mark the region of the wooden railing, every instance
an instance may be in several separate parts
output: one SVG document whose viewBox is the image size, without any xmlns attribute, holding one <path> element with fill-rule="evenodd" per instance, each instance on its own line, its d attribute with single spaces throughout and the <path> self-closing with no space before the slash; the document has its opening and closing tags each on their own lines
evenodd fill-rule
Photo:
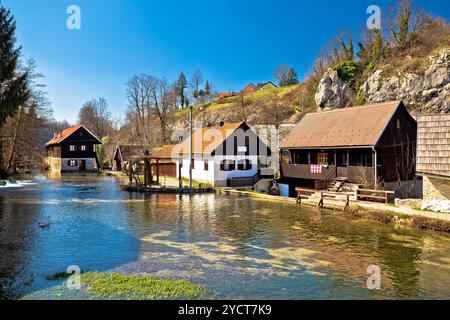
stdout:
<svg viewBox="0 0 450 320">
<path fill-rule="evenodd" d="M 336 166 L 332 165 L 322 168 L 322 173 L 318 173 L 316 174 L 311 172 L 311 165 L 297 164 L 281 164 L 282 173 L 284 177 L 293 178 L 306 179 L 321 180 L 325 180 L 333 175 L 336 175 L 336 170 L 337 170 Z"/>
<path fill-rule="evenodd" d="M 389 204 L 389 195 L 392 195 L 396 193 L 393 191 L 378 190 L 362 189 L 357 189 L 356 194 L 357 201 L 362 200 L 377 202 L 381 200 L 383 200 L 385 204 Z"/>
</svg>

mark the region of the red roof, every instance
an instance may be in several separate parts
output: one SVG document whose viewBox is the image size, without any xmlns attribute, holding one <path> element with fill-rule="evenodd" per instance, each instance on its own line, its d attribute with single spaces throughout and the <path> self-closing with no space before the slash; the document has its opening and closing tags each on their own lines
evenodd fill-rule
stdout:
<svg viewBox="0 0 450 320">
<path fill-rule="evenodd" d="M 87 131 L 101 144 L 101 143 L 100 139 L 99 139 L 86 128 L 84 126 L 80 125 L 72 127 L 68 128 L 67 128 L 60 132 L 55 135 L 53 139 L 46 143 L 47 146 L 61 143 L 61 142 L 74 133 L 81 128 L 83 128 Z"/>
<path fill-rule="evenodd" d="M 245 87 L 241 92 L 241 94 L 248 94 L 253 93 L 257 89 L 255 85 L 252 83 L 251 83 Z"/>
</svg>

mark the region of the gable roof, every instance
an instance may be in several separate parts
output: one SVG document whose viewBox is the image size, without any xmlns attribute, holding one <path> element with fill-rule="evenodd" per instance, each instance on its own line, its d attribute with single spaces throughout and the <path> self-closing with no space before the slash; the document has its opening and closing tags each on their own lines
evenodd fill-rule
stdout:
<svg viewBox="0 0 450 320">
<path fill-rule="evenodd" d="M 77 131 L 82 128 L 86 130 L 93 138 L 97 140 L 98 144 L 102 144 L 101 140 L 95 135 L 85 127 L 82 125 L 78 125 L 73 127 L 67 128 L 60 132 L 55 135 L 53 139 L 46 143 L 46 146 L 48 146 L 61 143 L 62 142 Z"/>
<path fill-rule="evenodd" d="M 221 126 L 214 126 L 199 128 L 194 131 L 193 135 L 194 140 L 192 154 L 203 154 L 210 155 L 231 135 L 242 125 L 246 122 L 238 122 L 236 123 L 231 123 L 225 124 Z M 190 145 L 191 137 L 188 137 L 185 141 L 178 145 L 176 149 L 177 154 L 188 154 Z"/>
<path fill-rule="evenodd" d="M 418 117 L 418 131 L 417 154 L 417 172 L 421 174 L 450 179 L 450 114 L 439 114 L 437 115 L 428 115 Z"/>
<path fill-rule="evenodd" d="M 248 94 L 253 92 L 256 91 L 256 86 L 252 83 L 249 84 L 239 93 L 244 94 Z"/>
<path fill-rule="evenodd" d="M 150 156 L 150 158 L 155 159 L 162 159 L 166 160 L 168 159 L 172 159 L 172 151 L 174 150 L 175 146 L 176 145 L 164 145 L 164 146 L 157 148 L 154 149 Z"/>
<path fill-rule="evenodd" d="M 308 114 L 303 118 L 297 126 L 286 139 L 281 142 L 281 149 L 295 149 L 337 147 L 371 147 L 375 146 L 398 108 L 403 103 L 400 101 L 389 102 L 369 105 Z"/>
<path fill-rule="evenodd" d="M 116 149 L 114 159 L 117 154 L 121 155 L 120 156 L 122 161 L 127 161 L 136 159 L 141 158 L 145 156 L 145 151 L 148 149 L 143 146 L 131 145 L 118 145 Z"/>
<path fill-rule="evenodd" d="M 270 85 L 276 88 L 277 87 L 272 81 L 268 81 L 266 82 L 258 83 L 256 87 L 258 90 L 262 88 L 267 85 Z"/>
</svg>

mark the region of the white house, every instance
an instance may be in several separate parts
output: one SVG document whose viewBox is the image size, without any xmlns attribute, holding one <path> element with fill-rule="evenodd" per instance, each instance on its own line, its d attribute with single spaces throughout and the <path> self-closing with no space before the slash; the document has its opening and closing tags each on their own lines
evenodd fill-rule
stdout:
<svg viewBox="0 0 450 320">
<path fill-rule="evenodd" d="M 253 186 L 262 176 L 266 176 L 272 172 L 273 177 L 273 171 L 269 170 L 261 170 L 266 168 L 271 155 L 271 151 L 245 122 L 238 123 L 220 124 L 216 126 L 209 126 L 197 129 L 193 132 L 192 149 L 193 156 L 192 167 L 192 174 L 193 180 L 204 183 L 208 183 L 216 187 L 236 186 Z M 173 151 L 174 158 L 180 158 L 177 162 L 177 178 L 181 172 L 182 178 L 189 178 L 189 151 L 191 139 L 190 137 L 183 142 L 176 146 Z"/>
</svg>

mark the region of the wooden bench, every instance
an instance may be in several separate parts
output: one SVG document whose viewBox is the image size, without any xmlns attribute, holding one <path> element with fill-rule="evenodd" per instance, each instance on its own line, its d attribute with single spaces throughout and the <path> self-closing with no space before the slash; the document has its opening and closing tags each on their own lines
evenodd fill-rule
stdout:
<svg viewBox="0 0 450 320">
<path fill-rule="evenodd" d="M 369 199 L 369 201 L 374 200 L 371 202 L 378 202 L 375 200 L 383 200 L 387 205 L 389 201 L 389 195 L 392 195 L 396 193 L 393 191 L 379 190 L 361 189 L 357 189 L 356 194 L 357 201 L 364 199 Z"/>
<path fill-rule="evenodd" d="M 308 199 L 310 196 L 316 192 L 316 190 L 308 189 L 297 187 L 295 190 L 297 194 L 297 201 L 296 199 L 297 204 L 301 204 L 302 197 L 303 198 Z"/>
<path fill-rule="evenodd" d="M 350 198 L 353 194 L 354 193 L 336 192 L 321 192 L 321 199 L 318 205 L 319 207 L 324 208 L 324 207 L 334 209 L 342 209 L 347 212 L 350 208 Z M 337 206 L 332 206 L 324 203 L 326 199 L 332 200 L 335 202 L 345 202 L 344 206 L 341 208 Z"/>
</svg>

